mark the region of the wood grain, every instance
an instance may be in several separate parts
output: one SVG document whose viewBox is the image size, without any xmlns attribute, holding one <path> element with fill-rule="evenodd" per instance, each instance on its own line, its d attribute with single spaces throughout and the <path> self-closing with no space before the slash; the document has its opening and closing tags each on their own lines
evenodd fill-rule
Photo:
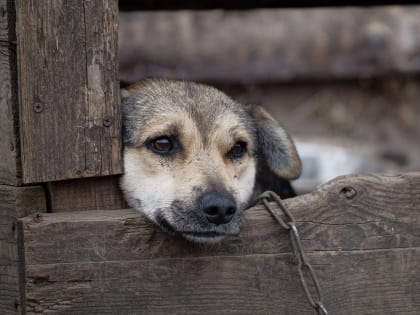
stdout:
<svg viewBox="0 0 420 315">
<path fill-rule="evenodd" d="M 119 96 L 117 78 L 117 39 L 118 9 L 116 0 L 100 1 L 71 1 L 17 1 L 17 22 L 20 92 L 23 177 L 25 183 L 52 181 L 75 178 L 117 174 L 122 172 L 121 153 L 121 121 L 119 107 Z"/>
<path fill-rule="evenodd" d="M 73 211 L 90 210 L 111 210 L 127 208 L 128 206 L 119 188 L 119 176 L 102 176 L 104 177 L 99 177 L 53 182 L 49 186 L 51 201 L 51 212 Z"/>
<path fill-rule="evenodd" d="M 21 185 L 21 174 L 20 161 L 18 109 L 17 88 L 16 46 L 15 21 L 15 8 L 14 1 L 4 0 L 0 0 L 0 35 L 0 130 L 0 150 L 1 154 L 0 165 L 0 184 L 17 185 Z"/>
<path fill-rule="evenodd" d="M 30 265 L 27 269 L 27 314 L 47 313 L 52 314 L 253 314 L 287 314 L 294 315 L 315 314 L 314 310 L 310 307 L 300 285 L 296 267 L 290 254 L 255 255 L 185 258 L 169 258 L 160 260 L 112 261 L 60 264 Z M 332 253 L 324 252 L 312 253 L 307 256 L 319 276 L 325 296 L 325 303 L 331 314 L 418 314 L 420 307 L 418 296 L 420 283 L 418 262 L 420 258 L 420 249 L 411 249 Z"/>
<path fill-rule="evenodd" d="M 18 314 L 22 309 L 22 305 L 20 288 L 22 278 L 19 275 L 19 266 L 20 258 L 18 254 L 18 248 L 17 219 L 35 212 L 46 212 L 46 207 L 45 194 L 43 188 L 38 186 L 26 187 L 13 187 L 4 185 L 0 185 L 0 306 L 1 314 Z"/>
<path fill-rule="evenodd" d="M 214 10 L 218 9 L 229 10 L 246 10 L 264 8 L 288 8 L 292 7 L 305 8 L 309 8 L 331 6 L 361 6 L 386 5 L 397 4 L 395 5 L 413 4 L 413 0 L 400 0 L 396 1 L 384 0 L 366 0 L 362 2 L 354 0 L 339 1 L 323 0 L 285 0 L 281 1 L 269 0 L 259 1 L 253 0 L 230 1 L 218 0 L 203 0 L 199 1 L 189 0 L 174 1 L 168 0 L 147 0 L 141 1 L 119 0 L 119 6 L 120 10 Z"/>
<path fill-rule="evenodd" d="M 393 76 L 397 73 L 416 73 L 420 68 L 419 49 L 420 7 L 386 7 L 348 8 L 321 8 L 309 10 L 294 9 L 276 10 L 232 11 L 189 11 L 167 12 L 122 12 L 120 20 L 120 78 L 127 81 L 135 81 L 141 78 L 160 76 L 220 83 L 292 81 L 314 79 L 368 78 L 386 75 Z M 400 40 L 403 32 L 405 41 Z"/>
<path fill-rule="evenodd" d="M 154 314 L 312 314 L 300 286 L 287 234 L 260 205 L 245 212 L 245 224 L 240 235 L 228 238 L 223 243 L 211 246 L 192 244 L 179 238 L 165 234 L 132 210 L 67 212 L 44 214 L 40 217 L 26 217 L 20 221 L 25 247 L 28 313 L 47 311 L 53 314 L 111 314 L 116 312 Z M 287 200 L 286 204 L 295 216 L 305 249 L 319 277 L 326 296 L 326 304 L 332 314 L 417 314 L 420 310 L 418 295 L 420 284 L 418 260 L 420 256 L 420 172 L 396 176 L 365 175 L 342 177 L 321 186 L 314 193 Z"/>
</svg>

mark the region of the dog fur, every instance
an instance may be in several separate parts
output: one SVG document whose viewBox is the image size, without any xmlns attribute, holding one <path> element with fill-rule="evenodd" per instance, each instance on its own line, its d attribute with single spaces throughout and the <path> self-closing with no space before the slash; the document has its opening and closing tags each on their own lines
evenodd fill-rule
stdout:
<svg viewBox="0 0 420 315">
<path fill-rule="evenodd" d="M 290 190 L 287 180 L 299 177 L 301 170 L 301 164 L 292 140 L 282 127 L 265 110 L 258 106 L 244 106 L 237 103 L 220 91 L 212 87 L 191 82 L 156 79 L 149 79 L 135 84 L 122 91 L 124 158 L 125 171 L 121 181 L 121 187 L 130 206 L 143 213 L 151 220 L 167 231 L 180 234 L 187 239 L 197 242 L 215 242 L 221 240 L 224 236 L 239 233 L 241 222 L 241 214 L 255 194 L 267 189 L 273 190 L 277 184 Z M 280 191 L 284 198 L 284 191 Z"/>
</svg>

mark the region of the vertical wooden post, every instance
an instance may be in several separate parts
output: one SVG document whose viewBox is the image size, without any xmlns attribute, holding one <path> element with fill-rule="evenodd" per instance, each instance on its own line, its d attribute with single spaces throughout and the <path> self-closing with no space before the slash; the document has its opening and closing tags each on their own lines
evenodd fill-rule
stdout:
<svg viewBox="0 0 420 315">
<path fill-rule="evenodd" d="M 21 184 L 21 177 L 18 134 L 19 132 L 17 92 L 16 50 L 15 18 L 14 1 L 10 0 L 0 0 L 0 151 L 1 155 L 0 162 L 0 184 L 15 185 Z"/>
<path fill-rule="evenodd" d="M 19 314 L 24 307 L 25 302 L 24 299 L 25 291 L 24 274 L 20 272 L 24 269 L 24 258 L 18 250 L 18 240 L 17 223 L 18 219 L 36 212 L 46 212 L 46 203 L 44 190 L 41 186 L 19 187 L 4 185 L 0 185 L 0 314 Z"/>
<path fill-rule="evenodd" d="M 17 217 L 16 209 L 18 188 L 12 187 L 21 184 L 18 132 L 18 118 L 16 56 L 15 15 L 14 0 L 0 0 L 0 313 L 5 314 L 18 314 L 21 309 L 21 296 L 19 286 L 20 281 L 19 272 L 19 262 L 16 231 Z"/>
<path fill-rule="evenodd" d="M 121 122 L 119 106 L 119 98 L 117 48 L 118 0 L 70 1 L 50 0 L 46 1 L 26 0 L 17 0 L 16 4 L 17 20 L 18 63 L 20 108 L 20 128 L 21 137 L 23 182 L 28 183 L 117 174 L 122 172 L 121 153 Z"/>
</svg>

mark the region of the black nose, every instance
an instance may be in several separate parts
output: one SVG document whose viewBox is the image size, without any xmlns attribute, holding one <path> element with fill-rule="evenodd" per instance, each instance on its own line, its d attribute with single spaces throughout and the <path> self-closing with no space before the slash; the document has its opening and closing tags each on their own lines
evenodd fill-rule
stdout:
<svg viewBox="0 0 420 315">
<path fill-rule="evenodd" d="M 232 195 L 228 193 L 212 192 L 207 192 L 202 195 L 199 199 L 199 206 L 200 210 L 204 213 L 208 221 L 217 225 L 228 223 L 233 217 L 236 211 L 236 203 Z"/>
</svg>

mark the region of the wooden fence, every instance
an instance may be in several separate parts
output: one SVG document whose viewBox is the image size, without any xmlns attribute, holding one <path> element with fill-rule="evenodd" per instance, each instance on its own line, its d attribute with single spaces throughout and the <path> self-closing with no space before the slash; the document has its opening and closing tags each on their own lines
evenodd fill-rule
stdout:
<svg viewBox="0 0 420 315">
<path fill-rule="evenodd" d="M 0 0 L 0 314 L 313 314 L 301 287 L 287 234 L 260 205 L 246 211 L 244 226 L 240 235 L 226 239 L 223 243 L 211 246 L 196 245 L 166 234 L 127 207 L 118 188 L 118 176 L 121 172 L 121 123 L 119 105 L 117 42 L 118 4 L 116 0 L 67 2 L 48 0 Z M 420 172 L 396 176 L 370 175 L 341 177 L 321 186 L 312 193 L 288 200 L 286 204 L 295 216 L 307 255 L 319 278 L 325 297 L 325 303 L 331 314 L 418 314 L 420 310 Z"/>
<path fill-rule="evenodd" d="M 244 229 L 238 237 L 231 237 L 219 245 L 210 246 L 196 245 L 167 235 L 145 220 L 132 210 L 101 210 L 34 215 L 23 219 L 18 231 L 23 241 L 26 273 L 26 311 L 31 312 L 50 310 L 54 313 L 99 314 L 313 314 L 301 287 L 287 232 L 261 207 L 257 206 L 246 212 Z M 325 297 L 325 303 L 331 314 L 417 314 L 420 309 L 420 279 L 418 262 L 420 258 L 420 173 L 400 176 L 364 176 L 342 177 L 320 187 L 313 193 L 285 201 L 296 218 L 307 255 L 319 278 Z M 355 192 L 349 196 L 349 189 Z"/>
</svg>

